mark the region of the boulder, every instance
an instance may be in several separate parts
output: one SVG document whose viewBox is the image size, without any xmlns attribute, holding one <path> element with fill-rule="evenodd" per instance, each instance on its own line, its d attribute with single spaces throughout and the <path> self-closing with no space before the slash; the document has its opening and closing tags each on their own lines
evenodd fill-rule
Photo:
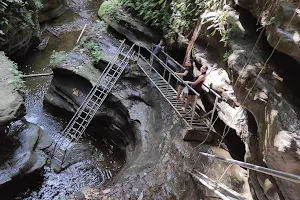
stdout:
<svg viewBox="0 0 300 200">
<path fill-rule="evenodd" d="M 300 14 L 296 10 L 300 2 L 299 0 L 270 1 L 260 0 L 255 1 L 249 0 L 238 0 L 240 1 L 235 1 L 236 3 L 250 12 L 254 16 L 259 20 L 262 26 L 266 27 L 266 33 L 267 39 L 270 45 L 275 48 L 279 51 L 284 53 L 294 58 L 300 62 Z"/>
<path fill-rule="evenodd" d="M 39 9 L 39 23 L 51 20 L 57 18 L 63 14 L 65 12 L 66 8 L 66 1 L 64 0 L 43 0 L 41 1 L 42 5 L 42 7 L 43 8 Z"/>
<path fill-rule="evenodd" d="M 152 43 L 158 43 L 160 39 L 160 37 L 158 33 L 158 30 L 155 30 L 143 21 L 126 11 L 121 7 L 115 6 L 117 7 L 109 12 L 105 12 L 101 15 L 101 10 L 103 5 L 101 5 L 101 6 L 98 13 L 102 19 L 118 32 L 123 35 L 132 42 L 138 45 L 141 43 L 144 46 L 151 48 Z"/>
<path fill-rule="evenodd" d="M 14 77 L 14 74 L 17 69 L 16 70 L 16 65 L 5 56 L 4 52 L 0 52 L 0 75 L 1 79 L 0 86 L 0 100 L 1 98 L 0 107 L 0 126 L 3 127 L 7 125 L 12 121 L 18 118 L 24 114 L 25 108 L 24 104 L 24 100 L 20 93 L 16 90 L 15 83 L 19 77 Z"/>
<path fill-rule="evenodd" d="M 15 150 L 11 147 L 10 158 L 1 161 L 0 168 L 0 185 L 4 185 L 11 181 L 15 178 L 19 176 L 31 173 L 42 168 L 46 164 L 47 156 L 41 149 L 49 148 L 52 143 L 52 138 L 45 133 L 41 128 L 34 124 L 24 121 L 18 121 L 11 125 L 8 135 L 8 137 L 12 137 L 19 141 L 19 146 Z"/>
</svg>

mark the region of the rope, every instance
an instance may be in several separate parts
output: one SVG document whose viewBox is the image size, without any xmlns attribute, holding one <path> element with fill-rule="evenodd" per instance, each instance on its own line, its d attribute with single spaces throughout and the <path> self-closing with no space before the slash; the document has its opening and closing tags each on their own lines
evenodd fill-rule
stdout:
<svg viewBox="0 0 300 200">
<path fill-rule="evenodd" d="M 248 97 L 256 84 L 262 72 L 265 68 L 268 62 L 272 56 L 283 37 L 283 35 L 281 35 L 281 36 L 274 47 L 273 48 L 272 52 L 271 53 L 265 62 L 262 68 L 259 72 L 252 86 L 248 92 L 241 105 L 244 105 L 245 102 Z M 296 12 L 295 11 L 289 22 L 287 26 L 286 27 L 287 30 L 290 25 L 290 24 L 294 18 L 296 14 Z M 230 129 L 228 128 L 227 132 L 225 133 L 225 130 L 226 127 L 225 126 L 223 133 L 224 135 L 224 133 L 226 134 L 224 136 L 220 142 L 221 143 L 224 139 L 228 133 Z M 230 127 L 237 116 L 237 113 L 232 120 L 230 125 L 227 127 Z M 300 6 L 300 3 L 297 8 L 298 10 Z M 220 148 L 220 144 L 219 145 Z"/>
</svg>

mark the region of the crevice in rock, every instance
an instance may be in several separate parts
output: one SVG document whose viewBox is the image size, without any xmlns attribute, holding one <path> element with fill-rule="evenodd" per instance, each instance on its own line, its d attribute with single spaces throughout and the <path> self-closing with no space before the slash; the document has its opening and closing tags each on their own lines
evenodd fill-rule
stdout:
<svg viewBox="0 0 300 200">
<path fill-rule="evenodd" d="M 282 78 L 283 78 L 282 86 L 279 81 L 273 78 L 277 88 L 279 88 L 278 94 L 284 90 L 285 96 L 283 96 L 295 106 L 300 107 L 300 93 L 298 92 L 300 89 L 300 79 L 295 78 L 295 74 L 300 74 L 300 63 L 293 58 L 288 55 L 281 52 L 275 50 L 270 60 L 266 66 L 265 72 L 262 74 L 272 74 L 272 70 Z M 250 12 L 243 8 L 239 6 L 235 6 L 235 8 L 240 14 L 239 18 L 242 24 L 247 27 L 247 31 L 245 37 L 254 43 L 255 43 L 260 33 L 263 29 L 257 22 L 257 20 Z M 265 52 L 265 55 L 268 56 L 272 54 L 273 48 L 267 41 L 267 37 L 264 32 L 260 40 L 261 47 L 261 51 Z M 268 66 L 274 67 L 272 68 Z"/>
</svg>

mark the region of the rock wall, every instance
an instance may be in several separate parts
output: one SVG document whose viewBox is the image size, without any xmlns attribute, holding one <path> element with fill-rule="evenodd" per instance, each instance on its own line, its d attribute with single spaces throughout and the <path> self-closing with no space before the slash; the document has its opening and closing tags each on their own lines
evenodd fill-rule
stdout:
<svg viewBox="0 0 300 200">
<path fill-rule="evenodd" d="M 299 8 L 300 0 L 277 0 L 273 1 L 259 0 L 255 1 L 251 0 L 238 0 L 240 1 L 235 1 L 237 4 L 249 11 L 257 18 L 262 25 L 266 27 L 266 33 L 267 39 L 270 45 L 280 51 L 294 58 L 300 62 L 300 11 L 295 9 Z M 278 41 L 280 41 L 278 45 Z"/>
<path fill-rule="evenodd" d="M 38 41 L 39 32 L 38 9 L 36 5 L 34 0 L 29 0 L 23 5 L 18 5 L 18 3 L 12 2 L 7 2 L 8 4 L 7 8 L 4 11 L 3 16 L 8 22 L 1 27 L 2 32 L 4 33 L 0 35 L 0 50 L 4 51 L 9 55 L 15 54 L 16 55 L 22 55 L 26 53 L 30 47 L 37 45 Z"/>
<path fill-rule="evenodd" d="M 14 70 L 17 70 L 16 67 L 13 62 L 8 59 L 3 52 L 0 51 L 0 75 L 1 79 L 0 86 L 0 100 L 1 98 L 0 107 L 0 127 L 2 127 L 1 134 L 3 134 L 3 128 L 10 124 L 9 123 L 23 115 L 25 110 L 24 101 L 23 97 L 20 94 L 15 88 L 15 83 L 16 79 L 14 76 Z"/>
<path fill-rule="evenodd" d="M 231 53 L 226 62 L 222 61 L 222 57 L 213 55 L 219 51 L 211 51 L 205 52 L 203 48 L 199 48 L 196 57 L 207 59 L 210 70 L 206 83 L 221 94 L 227 102 L 219 102 L 220 111 L 218 116 L 228 125 L 235 129 L 245 144 L 246 150 L 245 161 L 251 163 L 277 170 L 299 175 L 300 164 L 299 166 L 300 155 L 298 150 L 300 146 L 299 123 L 300 119 L 299 114 L 297 86 L 289 87 L 287 79 L 296 75 L 292 73 L 291 69 L 300 67 L 297 63 L 293 62 L 293 66 L 283 69 L 280 61 L 284 57 L 277 53 L 267 62 L 266 62 L 270 52 L 269 48 L 264 39 L 259 40 L 255 47 L 255 43 L 258 35 L 255 27 L 256 19 L 251 18 L 244 10 L 240 10 L 240 13 L 235 12 L 235 18 L 239 20 L 244 29 L 246 34 L 240 34 L 234 31 L 229 39 L 228 47 L 227 51 Z M 260 200 L 283 199 L 294 200 L 298 199 L 300 188 L 299 184 L 259 173 L 250 171 L 250 177 L 249 182 L 254 191 L 252 196 Z M 284 70 L 286 77 L 282 82 L 275 78 L 274 74 Z M 220 46 L 213 46 L 218 49 L 224 47 Z M 285 59 L 294 60 L 290 57 Z M 277 56 L 282 56 L 281 59 Z M 291 70 L 290 74 L 287 72 Z"/>
<path fill-rule="evenodd" d="M 160 39 L 160 35 L 159 30 L 155 30 L 155 29 L 150 27 L 143 21 L 134 16 L 126 11 L 120 7 L 116 7 L 116 9 L 115 9 L 110 12 L 105 13 L 104 15 L 100 17 L 106 22 L 114 29 L 118 32 L 123 35 L 132 42 L 136 44 L 140 44 L 141 43 L 145 46 L 150 48 L 152 43 L 158 43 Z M 99 11 L 102 8 L 100 7 Z"/>
<path fill-rule="evenodd" d="M 66 0 L 42 0 L 43 7 L 39 10 L 39 23 L 51 20 L 56 18 L 60 16 L 65 12 L 66 8 Z"/>
</svg>

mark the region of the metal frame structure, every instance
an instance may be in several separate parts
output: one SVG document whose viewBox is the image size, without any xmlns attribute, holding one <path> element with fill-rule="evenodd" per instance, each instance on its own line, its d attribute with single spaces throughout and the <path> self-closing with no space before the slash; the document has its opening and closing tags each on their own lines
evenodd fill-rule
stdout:
<svg viewBox="0 0 300 200">
<path fill-rule="evenodd" d="M 54 147 L 53 153 L 51 157 L 51 164 L 54 169 L 60 170 L 64 162 L 69 155 L 75 143 L 77 143 L 100 107 L 119 78 L 131 59 L 133 58 L 135 53 L 133 44 L 129 50 L 126 49 L 125 40 L 124 40 L 119 47 L 116 54 L 110 63 L 106 67 L 97 81 L 85 99 L 71 119 L 59 138 Z M 118 57 L 122 54 L 121 59 Z"/>
<path fill-rule="evenodd" d="M 214 128 L 211 126 L 218 99 L 222 98 L 218 94 L 214 92 L 215 96 L 216 96 L 213 110 L 207 113 L 201 109 L 205 114 L 201 115 L 196 112 L 197 106 L 197 101 L 200 97 L 199 93 L 195 91 L 192 87 L 184 82 L 167 64 L 168 59 L 171 60 L 179 66 L 184 69 L 185 68 L 167 54 L 162 51 L 166 56 L 166 60 L 165 62 L 152 53 L 154 45 L 151 50 L 141 44 L 140 43 L 139 49 L 137 54 L 138 58 L 138 65 L 160 92 L 176 112 L 184 121 L 188 127 L 194 130 L 210 131 Z M 173 99 L 177 94 L 176 90 L 170 85 L 171 78 L 183 83 L 190 90 L 195 93 L 195 99 L 191 107 L 188 107 L 186 110 L 182 109 L 184 103 L 179 100 Z M 153 62 L 154 60 L 158 62 L 163 68 L 163 72 L 161 75 L 153 66 Z M 150 59 L 148 60 L 141 54 L 140 49 L 141 47 L 146 50 L 150 55 Z M 209 122 L 204 119 L 211 114 Z"/>
</svg>

